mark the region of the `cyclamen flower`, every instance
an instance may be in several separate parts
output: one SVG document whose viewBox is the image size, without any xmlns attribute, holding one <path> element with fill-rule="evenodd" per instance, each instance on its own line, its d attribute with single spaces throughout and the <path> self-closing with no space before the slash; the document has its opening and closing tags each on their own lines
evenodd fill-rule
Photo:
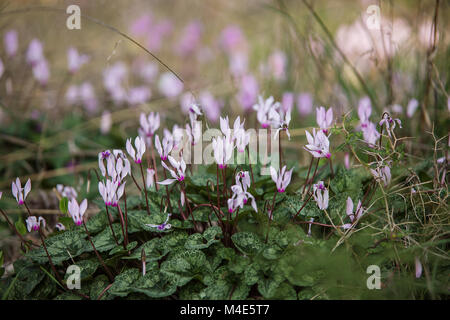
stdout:
<svg viewBox="0 0 450 320">
<path fill-rule="evenodd" d="M 313 106 L 313 99 L 310 93 L 302 93 L 298 95 L 297 100 L 297 109 L 299 113 L 299 114 L 304 116 L 309 114 L 312 112 Z"/>
<path fill-rule="evenodd" d="M 285 191 L 291 180 L 291 179 L 293 168 L 287 171 L 286 170 L 286 166 L 284 166 L 277 174 L 277 171 L 272 167 L 270 167 L 271 176 L 273 181 L 276 183 L 277 191 L 280 193 L 286 192 Z"/>
<path fill-rule="evenodd" d="M 71 47 L 72 48 L 69 48 L 67 52 L 68 64 L 68 68 L 71 73 L 75 73 L 85 64 L 90 60 L 89 56 L 84 54 L 80 54 L 75 48 Z"/>
<path fill-rule="evenodd" d="M 408 104 L 407 107 L 407 116 L 408 118 L 412 118 L 414 114 L 419 106 L 419 102 L 415 99 L 411 99 Z"/>
<path fill-rule="evenodd" d="M 112 119 L 111 114 L 108 110 L 104 110 L 101 116 L 100 127 L 100 132 L 105 135 L 109 133 L 111 129 L 112 125 Z"/>
<path fill-rule="evenodd" d="M 358 110 L 358 115 L 360 119 L 360 125 L 362 129 L 367 128 L 369 121 L 370 116 L 372 111 L 371 102 L 369 97 L 364 97 L 359 101 Z"/>
<path fill-rule="evenodd" d="M 183 182 L 185 177 L 186 164 L 183 158 L 182 157 L 180 161 L 178 161 L 171 156 L 168 156 L 168 159 L 172 166 L 175 170 L 170 169 L 165 163 L 166 162 L 162 162 L 162 166 L 169 171 L 169 172 L 173 178 L 170 178 L 160 182 L 158 182 L 158 184 L 167 185 L 171 184 L 176 181 Z"/>
<path fill-rule="evenodd" d="M 127 102 L 131 105 L 138 105 L 144 103 L 150 99 L 151 95 L 151 91 L 145 86 L 140 86 L 138 87 L 130 88 L 127 94 Z"/>
<path fill-rule="evenodd" d="M 58 231 L 62 231 L 66 230 L 65 226 L 61 223 L 57 223 L 55 226 L 55 227 Z"/>
<path fill-rule="evenodd" d="M 402 128 L 400 119 L 392 119 L 389 115 L 388 113 L 384 113 L 383 116 L 382 120 L 378 124 L 382 127 L 384 124 L 385 126 L 389 136 L 391 136 L 391 134 L 395 128 L 397 123 L 401 129 Z"/>
<path fill-rule="evenodd" d="M 318 183 L 313 185 L 313 189 L 314 191 L 313 195 L 316 202 L 320 210 L 325 210 L 328 208 L 329 194 L 328 190 L 324 185 L 323 181 L 319 181 Z"/>
<path fill-rule="evenodd" d="M 374 123 L 370 122 L 367 122 L 363 125 L 365 126 L 361 125 L 361 129 L 362 129 L 364 141 L 370 146 L 375 146 L 376 142 L 380 137 L 380 133 L 377 130 Z"/>
<path fill-rule="evenodd" d="M 4 37 L 4 42 L 5 50 L 9 57 L 13 56 L 17 53 L 18 49 L 18 38 L 17 31 L 15 30 L 11 30 L 7 32 L 6 33 Z"/>
<path fill-rule="evenodd" d="M 141 127 L 139 128 L 139 132 L 142 137 L 153 137 L 156 131 L 160 126 L 160 118 L 159 113 L 155 112 L 151 112 L 147 117 L 144 113 L 141 113 L 140 118 L 140 123 Z"/>
<path fill-rule="evenodd" d="M 196 119 L 192 118 L 190 124 L 186 124 L 186 131 L 188 135 L 188 138 L 192 145 L 196 145 L 197 143 L 201 141 L 202 135 L 202 125 L 201 121 L 197 121 Z"/>
<path fill-rule="evenodd" d="M 282 98 L 282 107 L 285 113 L 286 112 L 289 110 L 292 110 L 294 103 L 294 94 L 291 92 L 284 92 Z"/>
<path fill-rule="evenodd" d="M 383 166 L 379 166 L 375 169 L 370 169 L 371 172 L 374 177 L 377 181 L 382 181 L 385 187 L 388 186 L 391 180 L 391 172 L 389 166 L 385 165 Z"/>
<path fill-rule="evenodd" d="M 288 128 L 289 124 L 291 120 L 291 110 L 287 110 L 285 113 L 281 107 L 277 110 L 273 108 L 272 108 L 269 113 L 269 118 L 271 122 L 272 128 L 276 128 L 276 132 L 274 136 L 276 138 L 281 130 L 287 131 L 286 132 L 286 133 L 290 141 L 290 134 Z"/>
<path fill-rule="evenodd" d="M 45 59 L 41 59 L 39 60 L 33 64 L 32 71 L 34 77 L 42 86 L 46 85 L 49 79 L 50 75 L 50 73 L 47 62 Z"/>
<path fill-rule="evenodd" d="M 139 164 L 142 162 L 142 158 L 146 150 L 146 146 L 144 140 L 138 136 L 138 137 L 135 138 L 135 142 L 136 152 L 131 143 L 131 138 L 127 139 L 126 145 L 126 149 L 128 153 L 137 164 Z"/>
<path fill-rule="evenodd" d="M 56 188 L 58 192 L 62 197 L 66 197 L 69 200 L 77 197 L 77 193 L 75 189 L 74 188 L 69 186 L 65 186 L 61 184 L 57 184 L 56 187 Z"/>
<path fill-rule="evenodd" d="M 158 88 L 161 93 L 168 98 L 173 98 L 181 94 L 183 90 L 183 83 L 171 73 L 169 72 L 165 72 L 167 73 L 162 74 L 159 80 Z"/>
<path fill-rule="evenodd" d="M 305 149 L 309 152 L 316 158 L 320 158 L 324 157 L 329 158 L 331 157 L 331 153 L 329 151 L 329 140 L 322 130 L 320 130 L 316 133 L 315 129 L 313 127 L 313 135 L 312 135 L 307 131 L 305 131 L 308 143 L 305 147 Z"/>
<path fill-rule="evenodd" d="M 316 119 L 317 123 L 322 130 L 325 134 L 326 135 L 328 135 L 328 129 L 331 127 L 333 119 L 333 112 L 332 108 L 329 108 L 327 112 L 324 107 L 320 106 L 322 107 L 316 108 Z"/>
<path fill-rule="evenodd" d="M 227 135 L 229 136 L 213 138 L 212 141 L 212 145 L 214 153 L 214 157 L 220 169 L 222 169 L 226 167 L 226 163 L 230 160 L 233 154 L 234 145 L 231 138 L 231 135 Z"/>
<path fill-rule="evenodd" d="M 26 62 L 33 66 L 43 59 L 44 58 L 43 54 L 43 50 L 42 43 L 37 39 L 33 39 L 30 43 L 27 50 L 26 55 Z"/>
<path fill-rule="evenodd" d="M 152 168 L 147 168 L 147 172 L 146 183 L 147 188 L 149 188 L 153 187 L 155 180 L 154 175 L 155 177 L 155 170 Z"/>
<path fill-rule="evenodd" d="M 249 144 L 250 140 L 250 134 L 248 131 L 247 133 L 245 129 L 240 128 L 234 132 L 235 142 L 238 152 L 242 153 L 244 152 L 247 145 Z"/>
<path fill-rule="evenodd" d="M 239 86 L 240 90 L 237 95 L 237 99 L 244 111 L 250 110 L 255 103 L 256 103 L 258 95 L 259 89 L 258 83 L 253 75 L 248 74 L 243 76 L 240 81 L 240 85 Z"/>
<path fill-rule="evenodd" d="M 236 176 L 236 184 L 238 185 L 242 185 L 243 191 L 244 189 L 245 193 L 250 186 L 251 182 L 250 176 L 248 171 L 240 171 Z"/>
<path fill-rule="evenodd" d="M 98 186 L 99 192 L 103 199 L 106 206 L 117 206 L 118 202 L 124 193 L 125 187 L 125 182 L 123 183 L 119 186 L 119 182 L 118 181 L 114 182 L 107 178 L 106 183 L 102 182 L 99 182 Z"/>
<path fill-rule="evenodd" d="M 168 213 L 167 217 L 164 223 L 158 225 L 152 224 L 146 224 L 146 226 L 154 228 L 156 228 L 161 231 L 170 229 L 171 228 L 171 224 L 168 223 L 169 219 L 171 215 L 172 214 Z"/>
<path fill-rule="evenodd" d="M 31 216 L 26 219 L 27 228 L 28 232 L 34 231 L 38 231 L 40 229 L 41 223 L 42 222 L 44 229 L 46 225 L 46 222 L 44 218 L 40 217 L 38 219 L 34 216 Z"/>
<path fill-rule="evenodd" d="M 350 218 L 351 222 L 352 223 L 348 223 L 341 226 L 344 229 L 348 229 L 352 227 L 359 219 L 363 214 L 364 213 L 364 209 L 362 206 L 361 201 L 358 201 L 358 205 L 357 206 L 356 211 L 354 214 L 353 209 L 354 205 L 352 199 L 348 196 L 346 208 L 346 213 L 349 218 Z"/>
<path fill-rule="evenodd" d="M 280 106 L 280 102 L 275 102 L 274 104 L 274 99 L 272 96 L 265 100 L 260 95 L 258 98 L 258 103 L 253 106 L 253 110 L 257 111 L 257 119 L 261 124 L 263 128 L 267 128 L 271 125 L 271 121 L 269 117 L 270 111 L 273 109 L 278 109 Z"/>
<path fill-rule="evenodd" d="M 244 128 L 244 125 L 245 119 L 241 124 L 240 120 L 240 116 L 237 117 L 233 125 L 233 132 L 229 125 L 229 120 L 227 115 L 225 118 L 220 117 L 220 128 L 222 132 L 225 136 L 231 136 L 233 133 L 233 139 L 236 139 L 236 132 L 239 130 Z"/>
<path fill-rule="evenodd" d="M 163 138 L 162 143 L 161 145 L 161 143 L 158 135 L 156 135 L 155 138 L 155 146 L 160 156 L 161 160 L 165 161 L 172 150 L 173 148 L 173 144 L 172 140 L 165 137 Z"/>
<path fill-rule="evenodd" d="M 246 190 L 250 187 L 250 177 L 248 171 L 240 171 L 236 176 L 236 184 L 231 187 L 233 194 L 232 198 L 228 199 L 227 203 L 228 205 L 228 209 L 229 213 L 234 212 L 238 207 L 243 208 L 250 198 L 252 207 L 257 213 L 257 207 L 255 198 Z"/>
<path fill-rule="evenodd" d="M 87 208 L 87 199 L 83 200 L 79 206 L 78 203 L 75 199 L 71 199 L 68 204 L 68 211 L 74 222 L 77 226 L 80 226 L 83 222 L 83 217 L 85 212 Z"/>
<path fill-rule="evenodd" d="M 20 206 L 21 205 L 25 203 L 24 202 L 28 194 L 31 190 L 31 181 L 29 178 L 27 181 L 24 188 L 21 187 L 21 183 L 18 177 L 15 182 L 13 180 L 12 185 L 12 193 L 16 199 L 16 200 Z"/>
</svg>

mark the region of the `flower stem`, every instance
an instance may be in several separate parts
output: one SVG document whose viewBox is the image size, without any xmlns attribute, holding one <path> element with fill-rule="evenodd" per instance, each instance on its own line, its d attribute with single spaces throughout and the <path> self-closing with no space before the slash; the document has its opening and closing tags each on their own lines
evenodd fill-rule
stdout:
<svg viewBox="0 0 450 320">
<path fill-rule="evenodd" d="M 113 228 L 112 225 L 112 217 L 109 212 L 108 207 L 109 206 L 105 205 L 107 217 L 110 228 L 115 241 L 118 246 L 119 244 Z"/>
<path fill-rule="evenodd" d="M 111 272 L 98 252 L 92 240 L 85 223 L 83 221 L 83 223 L 88 239 L 91 244 L 96 255 L 106 272 L 111 283 L 114 279 L 114 278 Z"/>
<path fill-rule="evenodd" d="M 271 223 L 273 216 L 273 211 L 274 209 L 276 196 L 278 192 L 275 192 L 273 197 L 272 204 L 270 207 L 269 219 L 268 223 L 268 227 L 266 235 L 265 242 L 266 243 L 268 242 L 268 238 L 270 229 Z"/>
<path fill-rule="evenodd" d="M 50 255 L 49 255 L 46 244 L 45 243 L 43 235 L 41 230 L 40 227 L 39 228 L 38 232 L 44 249 L 48 258 L 50 265 L 59 283 L 64 287 L 65 287 L 64 283 L 63 283 L 61 278 L 54 265 Z"/>
<path fill-rule="evenodd" d="M 155 158 L 154 152 L 153 141 L 151 141 L 150 146 L 151 150 L 151 154 L 153 166 L 153 168 L 155 172 L 155 186 L 157 192 L 159 188 L 158 183 L 158 177 Z"/>
<path fill-rule="evenodd" d="M 0 214 L 1 212 L 10 227 L 17 235 L 20 239 L 23 244 L 30 250 L 30 244 L 27 242 L 25 240 L 22 236 L 18 231 L 17 229 L 12 223 L 9 219 L 6 213 L 1 209 L 0 210 Z"/>
</svg>

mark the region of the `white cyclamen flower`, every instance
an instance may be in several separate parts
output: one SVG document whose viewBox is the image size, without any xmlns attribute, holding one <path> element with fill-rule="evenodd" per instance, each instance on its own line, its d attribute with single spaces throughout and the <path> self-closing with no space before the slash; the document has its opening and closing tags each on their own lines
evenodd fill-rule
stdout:
<svg viewBox="0 0 450 320">
<path fill-rule="evenodd" d="M 137 164 L 138 162 L 138 164 L 142 162 L 142 158 L 146 150 L 146 146 L 144 140 L 140 137 L 139 136 L 135 138 L 135 142 L 136 152 L 134 149 L 131 142 L 131 138 L 127 139 L 126 145 L 126 149 L 128 153 Z"/>
<path fill-rule="evenodd" d="M 316 116 L 317 124 L 319 125 L 320 129 L 322 129 L 326 136 L 327 134 L 328 136 L 328 130 L 331 126 L 333 119 L 333 111 L 331 107 L 326 111 L 325 107 L 322 106 L 316 109 Z"/>
<path fill-rule="evenodd" d="M 41 223 L 42 222 L 44 229 L 46 225 L 46 222 L 44 218 L 40 217 L 38 219 L 34 216 L 31 216 L 26 219 L 27 228 L 28 232 L 34 231 L 38 231 L 40 229 Z"/>
<path fill-rule="evenodd" d="M 71 199 L 68 204 L 68 211 L 74 222 L 77 226 L 80 226 L 83 222 L 83 217 L 85 212 L 87 208 L 87 199 L 83 200 L 79 206 L 78 203 L 75 199 Z"/>
<path fill-rule="evenodd" d="M 14 197 L 15 197 L 18 204 L 20 205 L 24 204 L 24 202 L 27 196 L 31 189 L 31 181 L 29 178 L 27 181 L 24 188 L 21 187 L 21 183 L 18 177 L 15 182 L 13 180 L 12 185 L 12 193 Z"/>
<path fill-rule="evenodd" d="M 220 169 L 222 169 L 226 167 L 226 163 L 230 160 L 233 154 L 234 145 L 230 134 L 229 136 L 213 138 L 212 141 L 212 145 L 214 153 L 214 157 Z"/>
<path fill-rule="evenodd" d="M 271 176 L 273 181 L 276 183 L 277 191 L 280 193 L 286 192 L 285 191 L 291 180 L 291 179 L 293 168 L 287 171 L 286 170 L 286 166 L 284 166 L 277 174 L 277 171 L 272 167 L 270 167 Z"/>
<path fill-rule="evenodd" d="M 305 147 L 305 149 L 309 152 L 316 158 L 320 158 L 324 157 L 329 158 L 331 157 L 331 153 L 329 151 L 329 140 L 328 138 L 322 130 L 320 130 L 316 133 L 315 129 L 313 129 L 313 135 L 312 135 L 307 131 L 305 131 L 308 143 Z"/>
<path fill-rule="evenodd" d="M 170 169 L 165 163 L 166 162 L 162 162 L 162 166 L 166 169 L 168 170 L 172 177 L 160 182 L 158 182 L 158 184 L 167 185 L 171 184 L 176 181 L 183 182 L 185 177 L 186 164 L 183 158 L 179 161 L 168 155 L 168 159 L 172 166 L 175 170 Z"/>
<path fill-rule="evenodd" d="M 325 186 L 323 182 L 324 181 L 320 181 L 316 184 L 314 184 L 313 188 L 314 192 L 313 195 L 316 202 L 320 210 L 325 210 L 328 208 L 329 194 L 328 190 Z"/>
<path fill-rule="evenodd" d="M 350 218 L 351 222 L 352 223 L 348 223 L 341 226 L 344 229 L 348 229 L 352 227 L 359 219 L 363 214 L 364 213 L 364 209 L 360 200 L 358 202 L 357 209 L 356 207 L 356 212 L 353 212 L 353 209 L 354 205 L 352 199 L 348 196 L 346 208 L 346 213 L 349 218 Z"/>
</svg>

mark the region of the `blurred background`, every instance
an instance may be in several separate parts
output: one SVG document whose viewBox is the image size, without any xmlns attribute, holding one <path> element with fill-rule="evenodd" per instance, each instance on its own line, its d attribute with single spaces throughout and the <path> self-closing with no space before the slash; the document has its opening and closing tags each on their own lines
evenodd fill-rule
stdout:
<svg viewBox="0 0 450 320">
<path fill-rule="evenodd" d="M 401 136 L 416 137 L 405 142 L 407 152 L 416 160 L 432 153 L 431 136 L 424 134 L 434 128 L 437 137 L 448 135 L 450 102 L 448 97 L 450 62 L 448 29 L 449 1 L 401 0 L 270 1 L 266 0 L 232 1 L 117 0 L 75 1 L 14 1 L 0 0 L 0 189 L 3 193 L 0 208 L 7 209 L 13 221 L 18 221 L 23 213 L 11 195 L 11 181 L 18 177 L 24 182 L 31 177 L 32 189 L 28 201 L 38 216 L 59 213 L 56 185 L 72 186 L 79 194 L 92 199 L 97 190 L 87 191 L 88 169 L 97 167 L 97 154 L 104 149 L 124 149 L 126 138 L 136 136 L 141 112 L 159 111 L 161 116 L 160 132 L 177 124 L 184 127 L 190 102 L 198 102 L 204 110 L 208 126 L 218 127 L 219 116 L 244 116 L 247 128 L 258 126 L 252 108 L 259 96 L 272 96 L 286 108 L 292 108 L 291 140 L 284 139 L 286 157 L 303 167 L 310 159 L 302 150 L 304 129 L 315 125 L 315 108 L 319 106 L 332 107 L 338 122 L 361 103 L 371 103 L 377 120 L 385 110 L 402 120 Z M 0 244 L 8 261 L 18 256 L 19 241 L 11 236 L 6 223 L 0 218 Z M 81 9 L 81 30 L 68 30 L 66 8 L 74 3 Z M 127 36 L 141 44 L 148 52 L 131 41 Z"/>
</svg>

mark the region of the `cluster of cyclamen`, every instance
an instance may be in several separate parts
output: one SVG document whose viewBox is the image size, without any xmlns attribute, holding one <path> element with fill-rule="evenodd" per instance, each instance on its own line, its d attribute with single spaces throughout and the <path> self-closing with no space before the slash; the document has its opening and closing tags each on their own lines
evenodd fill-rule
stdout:
<svg viewBox="0 0 450 320">
<path fill-rule="evenodd" d="M 127 175 L 131 173 L 131 166 L 129 161 L 121 150 L 115 150 L 111 153 L 109 149 L 98 154 L 98 160 L 100 171 L 105 180 L 103 181 L 99 181 L 98 186 L 99 192 L 103 199 L 106 206 L 111 206 L 116 207 L 120 199 L 124 193 L 126 183 L 125 178 Z M 127 151 L 129 147 L 127 140 Z M 106 168 L 104 163 L 106 160 Z M 145 145 L 144 147 L 144 153 L 145 151 Z"/>
<path fill-rule="evenodd" d="M 236 176 L 236 184 L 231 187 L 233 193 L 232 197 L 228 199 L 227 203 L 228 207 L 228 212 L 232 213 L 238 208 L 242 209 L 245 204 L 247 204 L 248 200 L 251 200 L 251 205 L 254 210 L 258 212 L 256 203 L 255 199 L 251 194 L 251 193 L 247 191 L 251 184 L 250 176 L 248 171 L 239 171 Z"/>
</svg>

